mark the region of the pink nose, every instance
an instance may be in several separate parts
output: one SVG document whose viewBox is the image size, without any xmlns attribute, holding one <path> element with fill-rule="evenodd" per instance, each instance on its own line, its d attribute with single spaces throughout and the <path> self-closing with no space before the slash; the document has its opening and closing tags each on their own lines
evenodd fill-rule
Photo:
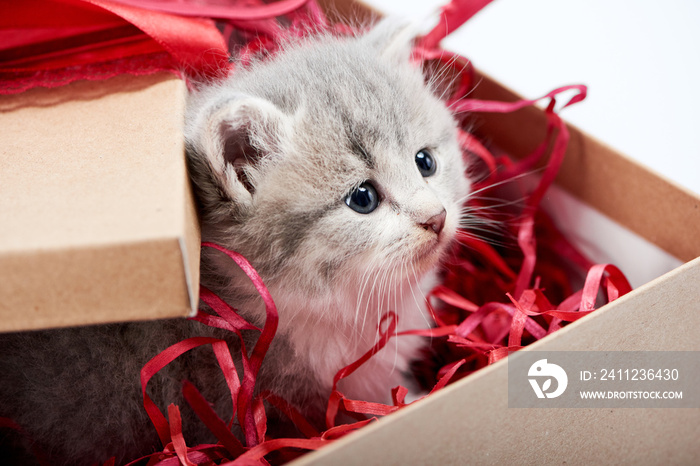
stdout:
<svg viewBox="0 0 700 466">
<path fill-rule="evenodd" d="M 440 234 L 444 227 L 446 216 L 446 211 L 443 209 L 440 213 L 431 217 L 425 222 L 420 224 L 423 228 L 427 230 L 431 230 L 438 235 Z"/>
</svg>

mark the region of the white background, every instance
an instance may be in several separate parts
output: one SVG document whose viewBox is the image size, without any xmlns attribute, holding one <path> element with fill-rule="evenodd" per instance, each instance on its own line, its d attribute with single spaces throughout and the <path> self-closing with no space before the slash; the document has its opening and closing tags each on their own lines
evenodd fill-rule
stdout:
<svg viewBox="0 0 700 466">
<path fill-rule="evenodd" d="M 538 97 L 561 85 L 582 83 L 589 87 L 589 95 L 585 101 L 562 111 L 563 118 L 611 146 L 688 189 L 700 194 L 700 26 L 700 0 L 675 0 L 664 2 L 657 0 L 495 0 L 443 42 L 443 46 L 469 58 L 477 68 L 529 99 Z M 416 19 L 428 27 L 437 19 L 436 12 L 446 0 L 367 0 L 381 11 Z"/>
</svg>

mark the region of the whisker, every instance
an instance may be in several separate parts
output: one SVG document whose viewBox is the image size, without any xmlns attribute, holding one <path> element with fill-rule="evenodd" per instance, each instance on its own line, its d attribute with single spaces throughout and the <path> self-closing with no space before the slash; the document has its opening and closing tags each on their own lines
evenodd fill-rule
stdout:
<svg viewBox="0 0 700 466">
<path fill-rule="evenodd" d="M 480 193 L 494 188 L 500 186 L 528 177 L 538 172 L 544 171 L 541 169 L 537 169 L 535 170 L 531 170 L 527 172 L 521 173 L 512 177 L 499 181 L 470 192 L 465 196 L 457 200 L 458 203 L 461 203 L 471 198 Z"/>
<path fill-rule="evenodd" d="M 469 113 L 466 111 L 455 111 L 453 107 L 458 104 L 462 100 L 468 98 L 472 93 L 476 92 L 476 89 L 480 86 L 484 79 L 484 77 L 480 76 L 478 81 L 462 96 L 456 97 L 452 103 L 448 106 L 448 110 L 449 110 L 455 115 L 463 114 L 464 113 Z M 471 64 L 471 60 L 467 60 L 464 70 L 467 65 Z"/>
<path fill-rule="evenodd" d="M 510 200 L 506 200 L 498 198 L 488 197 L 481 197 L 475 196 L 470 199 L 476 201 L 494 202 L 494 204 L 480 205 L 465 204 L 462 208 L 464 210 L 480 210 L 499 209 L 516 205 L 522 204 L 525 200 L 525 198 L 516 199 Z"/>
<path fill-rule="evenodd" d="M 375 290 L 380 273 L 380 271 L 373 268 L 371 270 L 375 273 L 374 280 L 369 290 L 369 293 L 367 297 L 367 301 L 365 307 L 364 314 L 360 331 L 360 334 L 364 335 L 364 330 L 367 319 L 369 312 L 371 301 L 375 294 L 374 290 Z M 374 266 L 374 260 L 372 264 Z"/>
<path fill-rule="evenodd" d="M 492 237 L 470 232 L 464 231 L 463 233 L 468 237 L 484 242 L 493 246 L 507 248 L 511 248 L 516 247 L 516 241 L 508 242 L 496 239 Z"/>
</svg>

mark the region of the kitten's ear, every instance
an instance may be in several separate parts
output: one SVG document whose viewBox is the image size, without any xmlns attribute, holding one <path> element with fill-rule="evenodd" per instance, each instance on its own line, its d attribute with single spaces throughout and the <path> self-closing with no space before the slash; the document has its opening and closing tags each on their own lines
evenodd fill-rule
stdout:
<svg viewBox="0 0 700 466">
<path fill-rule="evenodd" d="M 231 201 L 238 211 L 250 207 L 261 162 L 268 156 L 279 151 L 284 132 L 285 116 L 275 105 L 268 101 L 260 98 L 240 94 L 221 102 L 217 103 L 201 114 L 195 127 L 190 129 L 193 136 L 190 141 L 190 164 L 194 179 L 204 203 L 214 206 L 223 202 Z"/>
<path fill-rule="evenodd" d="M 400 64 L 409 63 L 415 39 L 419 31 L 419 25 L 394 17 L 387 17 L 379 22 L 367 33 L 366 38 L 371 45 L 379 49 L 381 56 Z M 445 64 L 441 59 L 430 59 L 422 62 L 422 72 L 424 81 L 435 97 L 441 100 L 446 100 L 458 91 L 460 69 L 450 64 Z M 466 63 L 463 68 L 467 67 Z"/>
<path fill-rule="evenodd" d="M 378 22 L 367 34 L 365 38 L 373 46 L 379 49 L 382 57 L 383 58 L 400 62 L 407 62 L 410 57 L 414 40 L 416 36 L 417 32 L 415 25 L 405 20 L 394 17 L 387 17 Z"/>
</svg>

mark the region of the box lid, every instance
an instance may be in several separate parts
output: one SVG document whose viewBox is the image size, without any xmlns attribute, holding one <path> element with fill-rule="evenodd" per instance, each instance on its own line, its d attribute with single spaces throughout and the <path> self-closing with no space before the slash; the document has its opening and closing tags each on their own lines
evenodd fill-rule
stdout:
<svg viewBox="0 0 700 466">
<path fill-rule="evenodd" d="M 23 94 L 0 97 L 0 217 L 0 317 L 0 330 L 17 330 L 190 315 L 197 300 L 199 232 L 185 163 L 183 130 L 186 89 L 183 82 L 168 73 L 137 77 L 125 75 L 99 82 L 82 81 L 54 89 L 34 89 Z"/>
</svg>

